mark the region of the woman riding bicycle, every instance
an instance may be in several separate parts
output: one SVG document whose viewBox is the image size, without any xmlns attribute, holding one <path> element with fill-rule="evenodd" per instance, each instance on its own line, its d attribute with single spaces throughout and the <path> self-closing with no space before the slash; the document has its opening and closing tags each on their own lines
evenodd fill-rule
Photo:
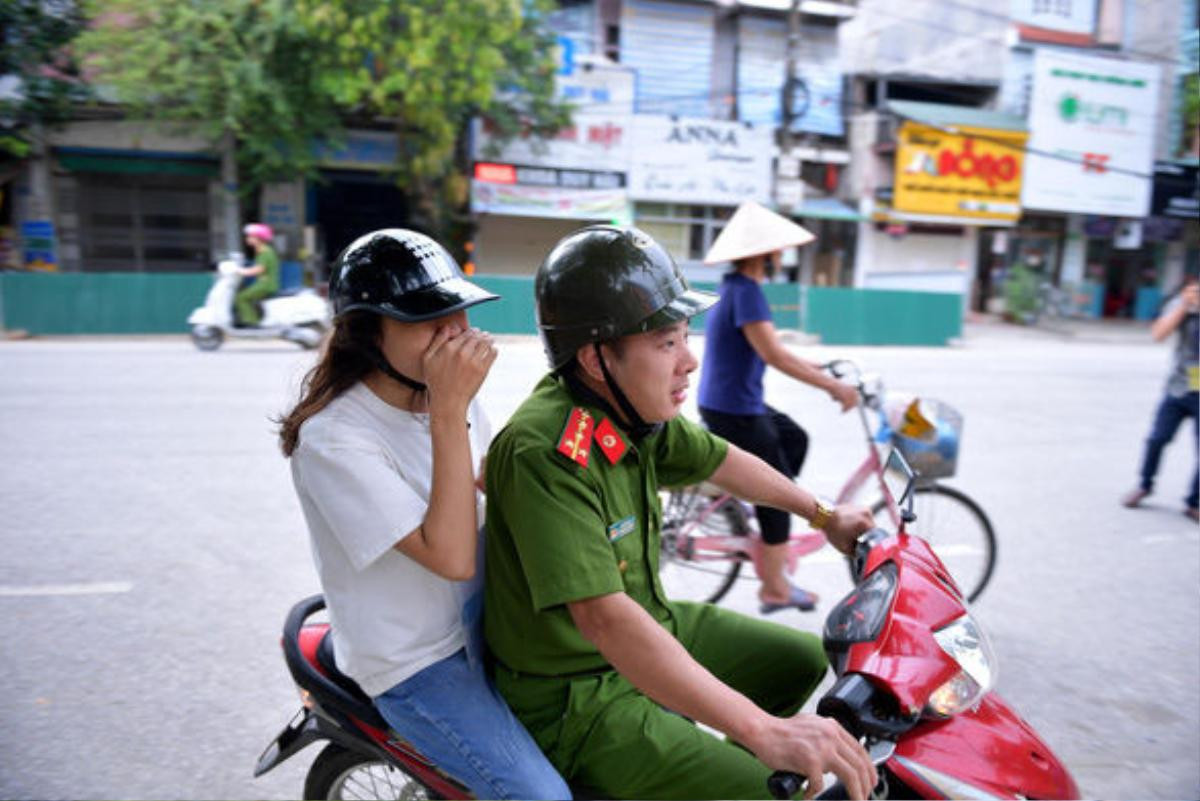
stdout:
<svg viewBox="0 0 1200 801">
<path fill-rule="evenodd" d="M 825 373 L 820 365 L 798 357 L 781 342 L 773 324 L 771 311 L 760 284 L 775 275 L 782 249 L 811 243 L 815 237 L 802 227 L 750 200 L 742 204 L 706 255 L 705 264 L 732 262 L 735 268 L 723 277 L 718 304 L 706 315 L 706 341 L 698 395 L 699 412 L 707 427 L 714 433 L 756 455 L 790 478 L 798 477 L 807 452 L 808 436 L 802 427 L 764 402 L 763 377 L 767 364 L 797 380 L 826 391 L 846 412 L 859 402 L 856 390 Z M 805 611 L 814 609 L 818 596 L 791 584 L 785 575 L 791 516 L 774 508 L 759 506 L 755 508 L 764 545 L 760 569 L 760 612 L 769 613 L 792 607 Z"/>
</svg>

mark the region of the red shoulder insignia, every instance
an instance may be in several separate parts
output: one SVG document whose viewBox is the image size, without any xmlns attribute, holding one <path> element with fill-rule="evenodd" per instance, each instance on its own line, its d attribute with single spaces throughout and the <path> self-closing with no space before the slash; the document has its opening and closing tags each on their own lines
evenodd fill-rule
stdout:
<svg viewBox="0 0 1200 801">
<path fill-rule="evenodd" d="M 569 416 L 563 433 L 558 443 L 557 450 L 583 467 L 587 468 L 589 458 L 594 422 L 593 416 L 587 411 L 578 407 L 574 407 Z"/>
<path fill-rule="evenodd" d="M 611 464 L 615 465 L 622 457 L 626 451 L 628 446 L 606 417 L 599 424 L 595 430 L 595 440 L 600 449 Z"/>
</svg>

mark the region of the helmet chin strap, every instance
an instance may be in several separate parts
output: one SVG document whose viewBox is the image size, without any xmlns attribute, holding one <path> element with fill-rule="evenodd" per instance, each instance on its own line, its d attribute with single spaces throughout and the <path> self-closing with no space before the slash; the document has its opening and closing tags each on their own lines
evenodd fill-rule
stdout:
<svg viewBox="0 0 1200 801">
<path fill-rule="evenodd" d="M 592 343 L 607 386 L 617 403 L 629 425 L 629 434 L 636 440 L 644 437 L 655 432 L 661 428 L 661 423 L 647 423 L 640 415 L 619 386 L 607 367 L 605 360 L 601 352 L 599 343 Z"/>
<path fill-rule="evenodd" d="M 372 347 L 367 350 L 368 357 L 377 368 L 386 375 L 396 381 L 418 392 L 424 392 L 428 389 L 427 385 L 402 374 L 391 365 L 378 347 Z"/>
</svg>

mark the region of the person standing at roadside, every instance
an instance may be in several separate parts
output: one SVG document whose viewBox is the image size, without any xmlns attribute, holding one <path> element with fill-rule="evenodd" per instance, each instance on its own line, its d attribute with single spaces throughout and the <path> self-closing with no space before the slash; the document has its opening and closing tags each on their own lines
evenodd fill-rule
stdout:
<svg viewBox="0 0 1200 801">
<path fill-rule="evenodd" d="M 768 365 L 794 379 L 824 391 L 846 411 L 858 404 L 857 390 L 826 374 L 819 365 L 792 353 L 780 340 L 761 284 L 775 275 L 783 249 L 811 243 L 815 237 L 802 227 L 750 200 L 740 206 L 705 257 L 705 264 L 732 262 L 735 268 L 722 279 L 719 301 L 706 317 L 706 341 L 698 395 L 699 414 L 710 431 L 756 455 L 790 479 L 798 477 L 810 442 L 805 430 L 785 414 L 765 404 L 763 376 Z M 812 611 L 818 596 L 790 583 L 785 574 L 791 515 L 780 509 L 759 505 L 754 508 L 764 545 L 761 564 L 756 564 L 761 582 L 760 611 L 766 614 L 789 608 Z"/>
<path fill-rule="evenodd" d="M 278 256 L 271 243 L 274 237 L 273 231 L 268 225 L 261 223 L 249 223 L 243 229 L 246 244 L 255 251 L 255 259 L 252 265 L 241 270 L 243 277 L 256 279 L 253 284 L 238 291 L 235 300 L 235 320 L 237 324 L 248 326 L 257 326 L 262 317 L 257 304 L 278 291 L 280 278 L 280 265 Z"/>
<path fill-rule="evenodd" d="M 1139 485 L 1122 497 L 1122 504 L 1128 508 L 1136 508 L 1153 492 L 1155 479 L 1164 448 L 1173 438 L 1181 424 L 1190 417 L 1193 423 L 1193 444 L 1199 446 L 1197 440 L 1200 435 L 1200 281 L 1196 269 L 1191 268 L 1183 285 L 1164 305 L 1163 311 L 1151 326 L 1151 336 L 1160 343 L 1173 333 L 1177 334 L 1172 366 L 1163 396 L 1156 411 L 1150 434 L 1146 441 L 1141 467 Z M 1184 513 L 1193 520 L 1200 520 L 1200 462 L 1194 471 L 1185 503 Z"/>
</svg>

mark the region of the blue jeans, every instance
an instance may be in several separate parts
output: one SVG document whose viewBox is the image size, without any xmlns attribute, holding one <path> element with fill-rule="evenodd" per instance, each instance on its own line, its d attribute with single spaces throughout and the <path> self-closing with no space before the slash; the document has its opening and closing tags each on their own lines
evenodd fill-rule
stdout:
<svg viewBox="0 0 1200 801">
<path fill-rule="evenodd" d="M 1200 393 L 1190 392 L 1178 397 L 1174 397 L 1168 394 L 1163 399 L 1158 408 L 1150 435 L 1147 439 L 1141 471 L 1141 488 L 1147 491 L 1153 490 L 1154 483 L 1163 450 L 1172 439 L 1185 418 L 1192 417 L 1194 440 L 1200 432 Z M 1196 508 L 1200 502 L 1200 467 L 1194 473 L 1185 503 L 1191 508 Z"/>
<path fill-rule="evenodd" d="M 511 711 L 478 665 L 473 666 L 463 650 L 428 667 L 374 699 L 375 705 L 390 726 L 445 772 L 462 782 L 479 799 L 571 799 L 570 789 Z"/>
</svg>

